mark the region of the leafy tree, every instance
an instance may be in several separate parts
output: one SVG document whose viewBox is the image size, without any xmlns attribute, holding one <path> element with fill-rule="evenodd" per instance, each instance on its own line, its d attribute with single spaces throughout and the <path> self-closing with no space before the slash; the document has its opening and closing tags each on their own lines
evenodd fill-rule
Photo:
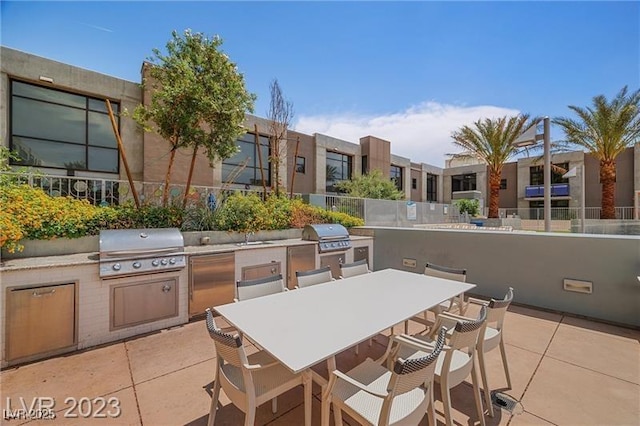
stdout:
<svg viewBox="0 0 640 426">
<path fill-rule="evenodd" d="M 604 95 L 595 96 L 592 101 L 592 107 L 583 108 L 571 105 L 569 107 L 578 117 L 578 119 L 559 117 L 554 119 L 553 123 L 562 127 L 566 136 L 566 140 L 559 142 L 559 146 L 579 146 L 600 161 L 600 180 L 602 184 L 602 210 L 601 219 L 615 219 L 615 205 L 616 157 L 627 148 L 640 141 L 640 89 L 629 93 L 626 85 L 612 100 L 608 101 Z"/>
<path fill-rule="evenodd" d="M 335 184 L 336 188 L 345 192 L 352 197 L 378 199 L 397 200 L 404 199 L 405 194 L 397 189 L 394 182 L 387 177 L 383 176 L 382 172 L 378 170 L 372 170 L 370 173 L 358 176 L 350 180 L 339 182 Z"/>
<path fill-rule="evenodd" d="M 246 90 L 243 76 L 235 65 L 220 49 L 223 40 L 217 36 L 209 38 L 201 33 L 193 33 L 186 29 L 182 35 L 172 31 L 172 38 L 166 45 L 166 55 L 158 49 L 153 49 L 154 57 L 150 59 L 151 65 L 149 72 L 151 78 L 143 82 L 143 86 L 151 88 L 151 99 L 149 105 L 139 105 L 134 112 L 133 118 L 147 130 L 153 126 L 158 134 L 170 142 L 171 150 L 164 184 L 163 205 L 167 205 L 171 173 L 176 153 L 179 148 L 187 147 L 193 149 L 184 202 L 189 191 L 198 149 L 203 148 L 211 164 L 217 159 L 227 159 L 237 152 L 236 139 L 246 132 L 242 126 L 246 112 L 253 112 L 255 96 Z"/>
<path fill-rule="evenodd" d="M 452 133 L 454 144 L 464 149 L 465 153 L 454 155 L 458 156 L 473 156 L 488 164 L 490 193 L 488 218 L 498 218 L 499 195 L 501 175 L 504 164 L 509 160 L 527 148 L 518 148 L 512 144 L 521 135 L 539 122 L 539 118 L 529 119 L 528 113 L 511 117 L 507 116 L 495 119 L 484 118 L 474 122 L 473 126 L 465 126 Z"/>
</svg>

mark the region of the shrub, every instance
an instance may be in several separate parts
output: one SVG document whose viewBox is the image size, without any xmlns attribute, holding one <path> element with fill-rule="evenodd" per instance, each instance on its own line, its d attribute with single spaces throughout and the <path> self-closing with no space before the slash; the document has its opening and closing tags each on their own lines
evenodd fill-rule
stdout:
<svg viewBox="0 0 640 426">
<path fill-rule="evenodd" d="M 222 230 L 242 232 L 255 232 L 265 228 L 267 221 L 268 211 L 261 199 L 255 194 L 246 195 L 239 193 L 235 193 L 224 200 L 222 206 L 217 209 L 214 221 L 217 229 Z"/>
<path fill-rule="evenodd" d="M 456 201 L 455 204 L 459 210 L 460 214 L 467 213 L 471 216 L 474 217 L 478 215 L 480 210 L 479 201 L 476 199 L 462 199 Z"/>
<path fill-rule="evenodd" d="M 268 212 L 268 216 L 266 218 L 264 229 L 269 230 L 287 229 L 291 227 L 292 209 L 292 202 L 288 197 L 281 195 L 282 196 L 271 195 L 266 199 L 265 206 Z"/>
<path fill-rule="evenodd" d="M 11 252 L 19 251 L 23 248 L 19 241 L 24 238 L 46 240 L 58 237 L 75 238 L 94 234 L 115 216 L 115 211 L 110 207 L 97 207 L 92 205 L 85 200 L 79 200 L 68 197 L 51 197 L 39 188 L 34 188 L 25 184 L 18 184 L 6 183 L 0 186 L 0 204 L 4 207 L 0 213 L 0 246 Z"/>
</svg>

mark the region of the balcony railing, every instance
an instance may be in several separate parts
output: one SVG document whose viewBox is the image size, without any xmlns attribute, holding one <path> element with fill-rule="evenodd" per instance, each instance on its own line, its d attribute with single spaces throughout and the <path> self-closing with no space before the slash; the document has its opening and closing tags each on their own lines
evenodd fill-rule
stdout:
<svg viewBox="0 0 640 426">
<path fill-rule="evenodd" d="M 563 184 L 551 184 L 551 197 L 565 197 L 570 196 L 570 189 L 569 184 Z M 544 185 L 530 185 L 525 187 L 525 198 L 539 198 L 544 197 Z"/>
</svg>

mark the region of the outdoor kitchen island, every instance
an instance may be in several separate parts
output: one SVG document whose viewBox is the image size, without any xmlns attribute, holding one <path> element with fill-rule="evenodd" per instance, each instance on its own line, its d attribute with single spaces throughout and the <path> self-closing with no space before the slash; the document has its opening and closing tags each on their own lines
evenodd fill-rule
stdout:
<svg viewBox="0 0 640 426">
<path fill-rule="evenodd" d="M 105 279 L 100 277 L 99 252 L 80 253 L 55 256 L 3 259 L 0 265 L 0 308 L 2 368 L 123 339 L 187 323 L 194 316 L 190 314 L 190 258 L 229 252 L 234 257 L 234 280 L 242 279 L 247 273 L 272 272 L 276 266 L 288 284 L 290 253 L 303 246 L 314 247 L 314 257 L 308 266 L 321 267 L 322 255 L 317 248 L 318 242 L 292 238 L 244 245 L 234 243 L 190 245 L 184 247 L 188 267 L 155 273 Z M 373 237 L 351 235 L 351 247 L 343 253 L 345 263 L 351 261 L 365 253 L 372 269 L 373 249 Z M 255 268 L 264 265 L 274 265 L 268 268 Z"/>
</svg>

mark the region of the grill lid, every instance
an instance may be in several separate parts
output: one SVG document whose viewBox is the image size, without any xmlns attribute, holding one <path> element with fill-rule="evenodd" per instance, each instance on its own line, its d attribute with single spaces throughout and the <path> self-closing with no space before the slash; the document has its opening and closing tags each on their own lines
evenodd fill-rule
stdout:
<svg viewBox="0 0 640 426">
<path fill-rule="evenodd" d="M 349 234 L 346 228 L 339 224 L 311 224 L 305 226 L 302 232 L 302 239 L 305 240 L 317 241 L 330 240 L 336 240 L 349 239 Z"/>
<path fill-rule="evenodd" d="M 160 254 L 164 252 L 170 253 L 184 250 L 184 239 L 178 228 L 148 228 L 144 229 L 104 230 L 100 232 L 99 242 L 100 254 L 100 259 L 112 258 L 116 257 L 120 258 L 131 258 L 148 255 L 155 253 Z"/>
<path fill-rule="evenodd" d="M 100 232 L 100 277 L 104 279 L 143 274 L 178 270 L 186 267 L 186 256 L 184 252 L 184 240 L 178 228 L 148 228 L 146 229 L 112 230 L 105 230 Z"/>
<path fill-rule="evenodd" d="M 318 241 L 318 251 L 321 253 L 339 250 L 345 251 L 351 247 L 351 241 L 347 229 L 343 226 L 339 224 L 313 224 L 305 226 L 302 232 L 302 240 Z"/>
</svg>

